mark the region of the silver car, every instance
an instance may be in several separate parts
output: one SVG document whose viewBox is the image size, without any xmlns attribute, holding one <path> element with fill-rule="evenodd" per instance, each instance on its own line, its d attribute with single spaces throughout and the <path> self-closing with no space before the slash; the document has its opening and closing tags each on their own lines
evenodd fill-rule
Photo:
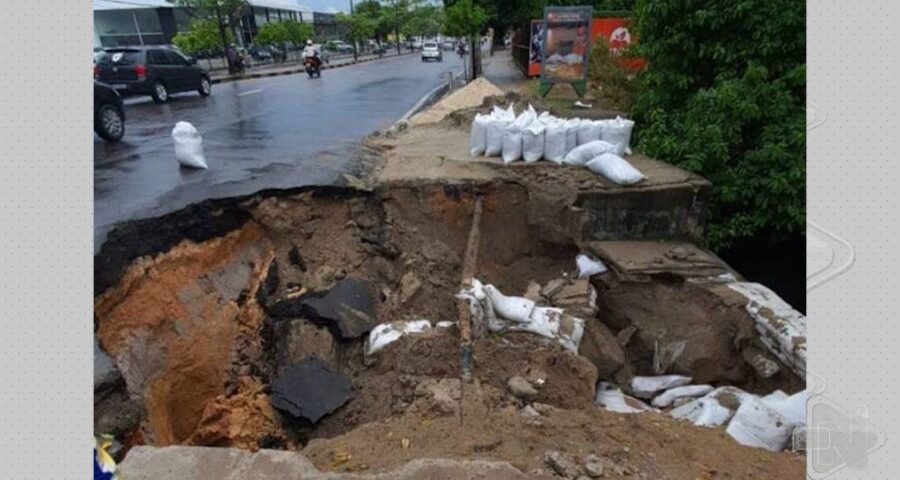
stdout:
<svg viewBox="0 0 900 480">
<path fill-rule="evenodd" d="M 439 47 L 437 43 L 433 42 L 426 42 L 423 46 L 421 56 L 423 62 L 427 61 L 432 60 L 442 61 L 442 51 Z"/>
</svg>

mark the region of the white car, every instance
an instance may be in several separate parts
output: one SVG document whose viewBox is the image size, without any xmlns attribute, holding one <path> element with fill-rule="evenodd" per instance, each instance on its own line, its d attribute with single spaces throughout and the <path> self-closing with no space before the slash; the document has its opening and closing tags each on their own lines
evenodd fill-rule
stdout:
<svg viewBox="0 0 900 480">
<path fill-rule="evenodd" d="M 422 51 L 421 58 L 423 62 L 427 61 L 432 60 L 442 61 L 442 51 L 439 47 L 437 43 L 433 42 L 426 42 L 423 46 Z"/>
</svg>

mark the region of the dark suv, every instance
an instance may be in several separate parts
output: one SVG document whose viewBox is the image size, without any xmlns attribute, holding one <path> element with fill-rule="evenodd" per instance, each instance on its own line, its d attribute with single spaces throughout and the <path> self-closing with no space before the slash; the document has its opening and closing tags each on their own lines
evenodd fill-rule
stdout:
<svg viewBox="0 0 900 480">
<path fill-rule="evenodd" d="M 94 65 L 94 79 L 111 85 L 122 94 L 150 95 L 156 103 L 162 103 L 168 100 L 170 94 L 179 92 L 197 90 L 203 97 L 211 94 L 211 82 L 206 70 L 195 65 L 195 61 L 172 49 L 156 47 L 107 48 Z"/>
</svg>

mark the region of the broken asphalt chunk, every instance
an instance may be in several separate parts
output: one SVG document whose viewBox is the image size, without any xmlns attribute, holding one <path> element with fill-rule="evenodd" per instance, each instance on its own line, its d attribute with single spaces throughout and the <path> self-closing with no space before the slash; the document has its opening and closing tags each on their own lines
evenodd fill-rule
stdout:
<svg viewBox="0 0 900 480">
<path fill-rule="evenodd" d="M 297 419 L 304 419 L 315 424 L 320 419 L 336 410 L 352 398 L 353 394 L 351 384 L 348 378 L 342 374 L 331 371 L 323 362 L 316 358 L 310 358 L 303 362 L 288 367 L 283 374 L 274 381 L 272 389 L 271 405 L 278 410 Z"/>
<path fill-rule="evenodd" d="M 270 307 L 268 312 L 271 317 L 282 317 L 307 318 L 317 324 L 328 327 L 334 334 L 344 340 L 357 338 L 369 332 L 375 326 L 374 310 L 367 283 L 352 279 L 346 279 L 339 282 L 330 290 L 326 292 L 315 292 L 292 298 L 286 298 L 279 301 Z"/>
</svg>

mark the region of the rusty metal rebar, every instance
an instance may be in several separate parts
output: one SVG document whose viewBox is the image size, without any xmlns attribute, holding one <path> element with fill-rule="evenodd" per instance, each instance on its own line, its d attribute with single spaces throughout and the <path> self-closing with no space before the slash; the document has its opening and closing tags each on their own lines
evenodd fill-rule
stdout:
<svg viewBox="0 0 900 480">
<path fill-rule="evenodd" d="M 467 300 L 461 299 L 457 300 L 458 324 L 460 332 L 460 346 L 461 380 L 465 383 L 470 381 L 472 377 L 473 361 L 473 339 L 483 333 L 484 326 L 480 324 L 474 325 Z M 483 210 L 482 196 L 477 196 L 475 202 L 471 228 L 468 239 L 462 270 L 461 289 L 466 290 L 471 289 L 477 268 L 477 262 L 480 239 L 480 222 Z"/>
</svg>

